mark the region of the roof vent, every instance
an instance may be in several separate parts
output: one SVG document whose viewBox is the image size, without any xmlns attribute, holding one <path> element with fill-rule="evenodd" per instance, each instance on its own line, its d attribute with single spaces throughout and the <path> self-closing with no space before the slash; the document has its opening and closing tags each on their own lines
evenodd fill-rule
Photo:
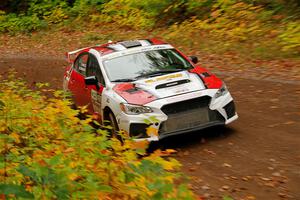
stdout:
<svg viewBox="0 0 300 200">
<path fill-rule="evenodd" d="M 152 45 L 150 41 L 148 40 L 139 40 L 139 42 L 140 42 L 142 46 L 151 46 Z"/>
<path fill-rule="evenodd" d="M 106 47 L 115 51 L 119 51 L 126 50 L 126 46 L 125 48 L 123 45 L 116 43 L 118 44 L 111 44 Z"/>
<path fill-rule="evenodd" d="M 141 46 L 143 45 L 138 41 L 132 41 L 134 40 L 130 41 L 126 41 L 120 42 L 118 43 L 122 45 L 126 48 L 131 48 Z"/>
</svg>

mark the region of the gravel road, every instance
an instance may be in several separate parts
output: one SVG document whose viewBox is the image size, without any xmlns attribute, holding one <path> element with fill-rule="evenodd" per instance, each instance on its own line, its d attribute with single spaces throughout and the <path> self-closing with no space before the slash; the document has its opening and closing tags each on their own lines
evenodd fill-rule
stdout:
<svg viewBox="0 0 300 200">
<path fill-rule="evenodd" d="M 151 144 L 151 149 L 162 148 L 162 149 L 171 148 L 178 150 L 174 156 L 183 164 L 182 170 L 192 178 L 191 186 L 195 192 L 209 199 L 219 199 L 227 195 L 237 199 L 251 200 L 256 199 L 269 200 L 284 199 L 300 199 L 300 85 L 299 81 L 278 78 L 273 76 L 272 78 L 257 78 L 254 71 L 251 76 L 241 73 L 227 73 L 218 69 L 212 69 L 225 81 L 235 99 L 240 118 L 225 128 L 212 128 L 179 136 L 167 138 L 159 142 Z M 23 77 L 31 86 L 36 82 L 49 82 L 54 89 L 61 89 L 63 72 L 67 62 L 59 58 L 46 58 L 31 56 L 20 57 L 12 56 L 0 60 L 1 75 L 5 75 L 10 68 L 15 68 L 20 76 Z"/>
</svg>

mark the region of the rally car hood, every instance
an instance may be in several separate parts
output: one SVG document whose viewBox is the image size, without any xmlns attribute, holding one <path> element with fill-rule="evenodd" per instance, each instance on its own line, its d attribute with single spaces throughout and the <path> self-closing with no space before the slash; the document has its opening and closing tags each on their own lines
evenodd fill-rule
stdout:
<svg viewBox="0 0 300 200">
<path fill-rule="evenodd" d="M 181 72 L 168 74 L 166 75 L 158 76 L 151 78 L 140 80 L 133 82 L 137 88 L 139 88 L 146 91 L 150 93 L 159 99 L 164 98 L 171 96 L 178 95 L 189 92 L 197 90 L 205 89 L 205 86 L 201 80 L 196 74 L 190 73 L 187 71 L 183 71 Z"/>
<path fill-rule="evenodd" d="M 146 79 L 140 79 L 136 81 L 129 83 L 122 83 L 116 84 L 113 88 L 114 91 L 129 103 L 132 104 L 143 105 L 155 100 L 158 99 L 164 98 L 194 91 L 206 89 L 207 85 L 204 79 L 200 76 L 202 72 L 193 70 L 191 71 L 186 71 L 178 72 Z"/>
</svg>

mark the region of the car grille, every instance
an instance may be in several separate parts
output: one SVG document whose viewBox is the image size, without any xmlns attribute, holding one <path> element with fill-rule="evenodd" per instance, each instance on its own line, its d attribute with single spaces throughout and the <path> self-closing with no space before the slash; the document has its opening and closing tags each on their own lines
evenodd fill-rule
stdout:
<svg viewBox="0 0 300 200">
<path fill-rule="evenodd" d="M 161 109 L 165 114 L 169 116 L 170 115 L 184 112 L 201 108 L 208 106 L 209 102 L 210 104 L 211 97 L 207 96 L 205 96 L 203 97 L 197 98 L 179 102 L 174 103 L 166 105 L 164 105 Z"/>
<path fill-rule="evenodd" d="M 210 110 L 208 106 L 212 97 L 206 96 L 203 97 L 197 98 L 185 101 L 170 104 L 163 106 L 161 110 L 168 116 L 168 120 L 163 123 L 160 128 L 160 133 L 162 134 L 180 130 L 185 129 L 192 128 L 209 122 L 216 121 L 225 121 L 223 116 L 217 111 Z"/>
</svg>

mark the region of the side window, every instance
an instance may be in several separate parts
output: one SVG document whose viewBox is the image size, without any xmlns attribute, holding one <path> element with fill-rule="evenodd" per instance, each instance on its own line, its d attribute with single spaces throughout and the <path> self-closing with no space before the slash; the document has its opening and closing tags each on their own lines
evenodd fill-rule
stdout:
<svg viewBox="0 0 300 200">
<path fill-rule="evenodd" d="M 94 55 L 90 54 L 89 57 L 88 65 L 87 70 L 87 77 L 90 76 L 96 76 L 98 81 L 100 81 L 98 82 L 105 86 L 104 78 L 103 77 L 98 61 Z"/>
<path fill-rule="evenodd" d="M 85 76 L 86 74 L 86 69 L 89 55 L 87 54 L 89 53 L 84 53 L 80 55 L 79 55 L 75 62 L 74 67 L 76 71 Z"/>
</svg>

